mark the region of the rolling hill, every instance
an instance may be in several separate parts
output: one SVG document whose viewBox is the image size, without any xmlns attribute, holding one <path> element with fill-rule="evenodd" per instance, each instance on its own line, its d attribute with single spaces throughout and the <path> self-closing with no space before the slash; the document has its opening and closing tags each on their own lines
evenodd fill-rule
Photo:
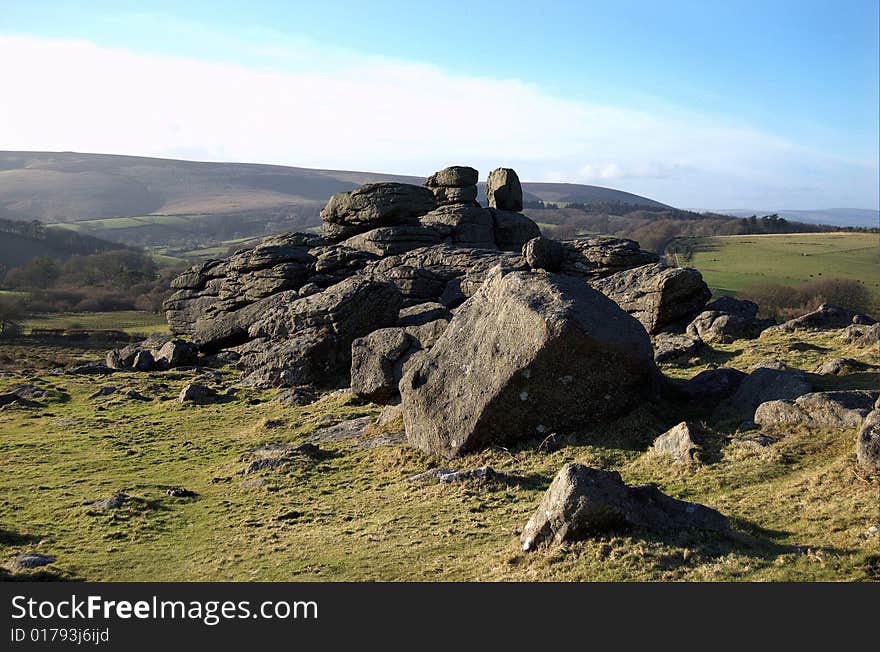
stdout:
<svg viewBox="0 0 880 652">
<path fill-rule="evenodd" d="M 273 165 L 201 162 L 128 156 L 65 152 L 0 152 L 0 218 L 65 223 L 120 217 L 136 217 L 154 215 L 211 215 L 284 210 L 298 212 L 313 219 L 332 194 L 351 189 L 362 183 L 381 181 L 422 182 L 423 178 L 368 172 L 321 170 Z M 659 202 L 621 191 L 593 186 L 557 183 L 524 183 L 526 201 L 615 202 L 644 206 L 664 207 Z"/>
</svg>

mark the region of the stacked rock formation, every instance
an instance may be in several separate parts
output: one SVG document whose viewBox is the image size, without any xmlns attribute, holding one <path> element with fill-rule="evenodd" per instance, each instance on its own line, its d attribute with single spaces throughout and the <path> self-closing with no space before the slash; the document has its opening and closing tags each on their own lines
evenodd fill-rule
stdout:
<svg viewBox="0 0 880 652">
<path fill-rule="evenodd" d="M 617 414 L 648 393 L 658 377 L 648 335 L 672 323 L 687 324 L 704 306 L 710 293 L 696 270 L 666 268 L 653 253 L 642 251 L 634 241 L 601 237 L 559 242 L 540 237 L 538 225 L 522 213 L 522 189 L 515 171 L 503 168 L 491 172 L 486 184 L 489 207 L 477 204 L 477 170 L 454 165 L 429 176 L 424 185 L 377 183 L 334 195 L 321 213 L 324 235 L 297 233 L 270 237 L 251 249 L 192 267 L 173 281 L 174 293 L 164 304 L 169 325 L 175 335 L 185 335 L 201 354 L 219 354 L 245 371 L 245 382 L 263 387 L 350 386 L 362 397 L 381 404 L 400 403 L 415 445 L 446 457 L 505 437 L 486 425 L 504 413 L 524 427 L 510 437 L 533 436 L 570 418 Z M 429 412 L 453 394 L 469 398 L 468 423 L 457 433 L 438 434 L 425 422 L 446 417 Z M 461 357 L 469 342 L 495 342 L 469 361 Z M 570 397 L 563 404 L 551 398 L 557 394 Z M 462 376 L 461 364 L 474 369 Z M 555 383 L 571 384 L 559 390 Z"/>
</svg>

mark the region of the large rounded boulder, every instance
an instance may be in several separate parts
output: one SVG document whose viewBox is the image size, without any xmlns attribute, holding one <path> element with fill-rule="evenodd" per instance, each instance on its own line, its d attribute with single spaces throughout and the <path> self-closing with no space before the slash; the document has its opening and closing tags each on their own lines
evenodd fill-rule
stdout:
<svg viewBox="0 0 880 652">
<path fill-rule="evenodd" d="M 513 272 L 505 274 L 499 269 L 492 271 L 478 292 L 462 305 L 432 349 L 411 358 L 399 386 L 403 402 L 404 421 L 410 443 L 424 451 L 447 458 L 491 445 L 573 428 L 618 415 L 632 407 L 652 390 L 658 375 L 649 338 L 639 322 L 580 279 L 547 273 Z"/>
</svg>

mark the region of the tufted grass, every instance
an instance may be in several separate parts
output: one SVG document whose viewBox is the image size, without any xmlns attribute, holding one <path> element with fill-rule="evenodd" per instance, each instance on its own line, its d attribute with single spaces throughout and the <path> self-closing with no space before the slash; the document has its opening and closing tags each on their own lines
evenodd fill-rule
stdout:
<svg viewBox="0 0 880 652">
<path fill-rule="evenodd" d="M 3 356 L 30 360 L 28 372 L 8 371 L 0 379 L 0 391 L 28 381 L 51 391 L 39 407 L 0 409 L 0 564 L 31 550 L 56 556 L 54 565 L 15 577 L 103 580 L 564 580 L 630 581 L 635 580 L 880 580 L 880 539 L 865 534 L 878 520 L 880 486 L 856 468 L 853 447 L 855 432 L 793 430 L 775 433 L 781 440 L 767 449 L 734 443 L 735 425 L 712 422 L 710 411 L 699 405 L 646 405 L 616 423 L 575 433 L 559 450 L 539 451 L 535 442 L 480 452 L 441 465 L 464 469 L 489 464 L 500 474 L 495 479 L 447 485 L 407 482 L 405 478 L 442 463 L 404 447 L 359 448 L 354 442 L 321 443 L 325 454 L 315 459 L 296 457 L 285 467 L 242 476 L 252 449 L 274 443 L 301 443 L 322 425 L 379 412 L 344 393 L 326 394 L 309 407 L 284 407 L 271 401 L 274 392 L 243 388 L 211 405 L 193 406 L 177 404 L 175 396 L 198 372 L 119 374 L 101 379 L 50 374 L 39 351 L 3 346 Z M 569 460 L 617 470 L 630 483 L 654 483 L 669 494 L 715 507 L 734 520 L 730 537 L 687 532 L 663 536 L 629 530 L 527 554 L 520 551 L 518 535 L 560 466 Z M 827 356 L 851 357 L 878 366 L 876 351 L 844 346 L 836 333 L 796 334 L 714 347 L 687 368 L 664 367 L 665 374 L 680 381 L 715 363 L 745 368 L 768 356 L 811 372 Z M 685 468 L 646 452 L 655 436 L 684 418 L 701 421 L 714 432 L 718 448 L 710 464 Z M 878 367 L 866 366 L 862 372 L 821 381 L 830 389 L 880 385 Z M 116 396 L 87 399 L 97 386 L 135 387 L 152 401 L 138 401 Z M 99 512 L 89 504 L 121 490 L 137 499 L 117 511 Z M 171 498 L 164 492 L 173 485 L 197 492 L 193 498 Z M 208 381 L 220 390 L 235 384 L 233 374 Z M 70 350 L 70 358 L 96 357 L 97 351 Z M 804 341 L 822 350 L 791 346 Z"/>
</svg>

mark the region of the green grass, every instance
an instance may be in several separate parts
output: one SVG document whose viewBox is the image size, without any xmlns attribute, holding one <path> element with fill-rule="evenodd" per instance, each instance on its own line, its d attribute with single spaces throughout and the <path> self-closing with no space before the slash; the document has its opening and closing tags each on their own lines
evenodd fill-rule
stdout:
<svg viewBox="0 0 880 652">
<path fill-rule="evenodd" d="M 876 301 L 880 301 L 880 247 L 880 236 L 876 233 L 841 233 L 728 236 L 687 239 L 692 245 L 694 253 L 691 259 L 683 264 L 697 268 L 715 294 L 737 294 L 750 286 L 769 283 L 797 287 L 813 281 L 832 278 L 859 280 L 865 283 Z"/>
<path fill-rule="evenodd" d="M 243 477 L 251 449 L 274 442 L 299 443 L 322 425 L 378 412 L 347 394 L 327 394 L 309 407 L 283 407 L 270 401 L 273 392 L 242 388 L 219 403 L 184 407 L 173 398 L 198 372 L 119 374 L 103 379 L 48 374 L 39 368 L 53 352 L 19 340 L 2 348 L 8 368 L 18 372 L 0 378 L 0 390 L 28 381 L 50 389 L 52 395 L 38 407 L 0 409 L 0 539 L 0 563 L 30 549 L 58 557 L 49 572 L 63 578 L 101 580 L 878 580 L 880 543 L 864 533 L 878 519 L 878 484 L 864 477 L 854 464 L 854 432 L 790 430 L 771 448 L 753 449 L 725 441 L 735 428 L 689 405 L 647 405 L 618 422 L 574 433 L 570 444 L 553 453 L 538 453 L 533 444 L 492 449 L 445 463 L 404 447 L 363 449 L 347 442 L 320 445 L 326 456 Z M 576 461 L 619 470 L 627 482 L 653 482 L 672 495 L 713 506 L 733 518 L 734 531 L 729 537 L 686 532 L 663 536 L 628 530 L 527 554 L 520 551 L 518 535 L 562 463 Z M 672 379 L 688 377 L 719 361 L 743 369 L 770 355 L 809 372 L 825 357 L 840 355 L 878 366 L 877 352 L 843 345 L 837 333 L 740 341 L 708 350 L 690 368 L 664 367 Z M 656 435 L 684 418 L 706 421 L 721 443 L 718 459 L 704 466 L 683 468 L 645 452 Z M 440 463 L 462 469 L 488 464 L 502 474 L 498 480 L 447 485 L 405 482 L 406 477 Z M 86 397 L 102 384 L 136 387 L 149 401 Z M 121 490 L 139 499 L 116 512 L 95 512 L 88 504 Z M 878 386 L 877 366 L 860 373 L 827 380 L 829 387 Z M 171 498 L 164 493 L 168 486 L 183 486 L 199 494 L 193 498 Z M 208 382 L 221 390 L 237 382 L 234 373 Z M 55 355 L 87 356 L 91 352 L 57 349 Z M 821 349 L 792 348 L 801 339 Z M 262 479 L 258 487 L 244 481 Z"/>
<path fill-rule="evenodd" d="M 65 313 L 52 313 L 35 315 L 26 320 L 23 325 L 26 333 L 35 328 L 120 330 L 133 334 L 149 334 L 167 332 L 168 328 L 163 315 L 143 311 L 127 310 L 125 311 Z"/>
<path fill-rule="evenodd" d="M 66 223 L 48 224 L 53 228 L 61 228 L 76 231 L 88 232 L 107 231 L 157 226 L 169 226 L 184 225 L 194 220 L 199 220 L 213 217 L 210 215 L 153 215 L 103 218 Z"/>
</svg>

